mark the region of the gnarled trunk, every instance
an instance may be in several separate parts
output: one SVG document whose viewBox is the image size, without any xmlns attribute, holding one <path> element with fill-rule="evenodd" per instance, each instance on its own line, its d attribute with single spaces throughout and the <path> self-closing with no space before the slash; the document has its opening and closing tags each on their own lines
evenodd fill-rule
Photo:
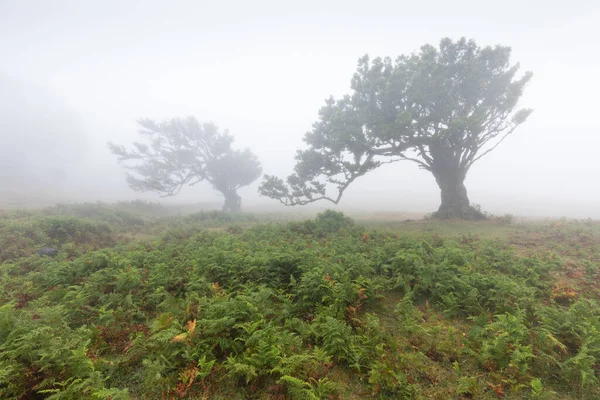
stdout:
<svg viewBox="0 0 600 400">
<path fill-rule="evenodd" d="M 236 191 L 224 191 L 222 192 L 225 197 L 225 202 L 223 208 L 223 212 L 241 212 L 241 196 L 237 195 Z"/>
<path fill-rule="evenodd" d="M 486 219 L 486 216 L 479 210 L 471 206 L 464 183 L 464 179 L 454 174 L 446 174 L 434 175 L 441 191 L 441 204 L 438 210 L 434 215 L 436 218 L 445 219 L 462 219 L 477 220 Z"/>
<path fill-rule="evenodd" d="M 486 219 L 486 216 L 479 210 L 471 206 L 464 183 L 466 172 L 461 170 L 456 164 L 450 163 L 440 163 L 438 158 L 436 167 L 431 170 L 441 191 L 441 204 L 438 210 L 434 215 L 436 218 L 445 219 L 466 219 L 475 220 Z"/>
<path fill-rule="evenodd" d="M 441 204 L 438 210 L 434 215 L 436 218 L 447 219 L 457 218 L 458 219 L 469 219 L 473 220 L 486 218 L 484 214 L 480 211 L 471 206 L 464 183 L 468 168 L 461 165 L 460 158 L 461 152 L 453 148 L 447 140 L 440 140 L 430 144 L 429 149 L 432 157 L 432 161 L 430 170 L 434 176 L 441 191 Z"/>
<path fill-rule="evenodd" d="M 471 206 L 464 183 L 464 179 L 459 179 L 453 178 L 447 174 L 443 174 L 441 178 L 436 176 L 436 180 L 441 191 L 441 204 L 438 210 L 435 214 L 435 217 L 443 219 L 450 219 L 454 218 L 461 219 L 485 219 L 484 214 L 480 211 Z"/>
</svg>

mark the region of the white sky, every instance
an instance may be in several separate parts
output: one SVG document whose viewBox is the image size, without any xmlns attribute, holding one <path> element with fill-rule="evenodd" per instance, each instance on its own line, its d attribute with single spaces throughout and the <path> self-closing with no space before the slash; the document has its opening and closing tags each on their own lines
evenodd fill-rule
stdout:
<svg viewBox="0 0 600 400">
<path fill-rule="evenodd" d="M 600 87 L 600 1 L 481 1 L 302 1 L 230 1 L 38 0 L 0 0 L 0 73 L 32 82 L 50 89 L 83 117 L 89 139 L 96 149 L 80 176 L 88 176 L 85 192 L 78 193 L 90 200 L 136 198 L 142 196 L 127 190 L 123 173 L 105 147 L 108 140 L 126 144 L 136 138 L 135 120 L 140 117 L 163 118 L 192 115 L 201 120 L 211 120 L 232 132 L 239 147 L 250 147 L 261 159 L 265 173 L 287 176 L 293 168 L 293 157 L 327 97 L 346 94 L 359 56 L 395 56 L 416 50 L 424 43 L 437 44 L 444 36 L 474 38 L 480 45 L 501 44 L 513 47 L 513 61 L 535 74 L 522 104 L 536 111 L 514 135 L 473 167 L 466 183 L 472 201 L 495 213 L 600 217 L 600 143 L 597 110 Z M 434 211 L 439 203 L 439 191 L 432 176 L 410 163 L 392 164 L 360 179 L 347 193 L 342 205 L 355 208 L 403 211 Z M 220 198 L 208 186 L 187 190 L 181 198 L 196 201 Z M 241 191 L 246 204 L 272 202 L 255 194 L 258 183 Z M 0 132 L 3 140 L 10 140 L 10 132 Z"/>
</svg>

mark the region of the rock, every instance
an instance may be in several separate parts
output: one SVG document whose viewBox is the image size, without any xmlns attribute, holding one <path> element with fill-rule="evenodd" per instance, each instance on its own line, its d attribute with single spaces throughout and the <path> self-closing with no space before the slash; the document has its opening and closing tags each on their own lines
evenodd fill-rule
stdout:
<svg viewBox="0 0 600 400">
<path fill-rule="evenodd" d="M 56 256 L 58 253 L 58 249 L 53 248 L 49 247 L 44 247 L 38 251 L 37 254 L 41 256 Z"/>
</svg>

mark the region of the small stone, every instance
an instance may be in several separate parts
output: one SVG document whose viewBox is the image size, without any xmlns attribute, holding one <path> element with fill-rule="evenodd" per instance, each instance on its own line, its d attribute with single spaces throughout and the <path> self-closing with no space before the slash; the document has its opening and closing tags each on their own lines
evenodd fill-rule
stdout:
<svg viewBox="0 0 600 400">
<path fill-rule="evenodd" d="M 44 247 L 37 252 L 38 255 L 43 256 L 56 256 L 58 253 L 58 249 L 53 248 L 49 247 Z"/>
</svg>

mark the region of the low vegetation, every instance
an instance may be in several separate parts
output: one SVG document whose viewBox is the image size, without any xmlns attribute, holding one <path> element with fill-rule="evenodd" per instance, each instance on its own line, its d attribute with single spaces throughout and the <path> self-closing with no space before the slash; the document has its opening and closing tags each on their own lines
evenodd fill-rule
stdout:
<svg viewBox="0 0 600 400">
<path fill-rule="evenodd" d="M 421 399 L 600 399 L 600 312 L 599 303 L 600 224 L 590 221 L 553 221 L 523 224 L 507 217 L 474 223 L 430 220 L 381 224 L 354 221 L 338 212 L 327 211 L 310 220 L 282 222 L 245 214 L 200 213 L 176 217 L 147 205 L 143 214 L 125 204 L 117 207 L 97 205 L 55 207 L 38 212 L 4 213 L 0 221 L 0 399 Z M 36 254 L 43 246 L 57 249 L 55 257 Z"/>
</svg>

